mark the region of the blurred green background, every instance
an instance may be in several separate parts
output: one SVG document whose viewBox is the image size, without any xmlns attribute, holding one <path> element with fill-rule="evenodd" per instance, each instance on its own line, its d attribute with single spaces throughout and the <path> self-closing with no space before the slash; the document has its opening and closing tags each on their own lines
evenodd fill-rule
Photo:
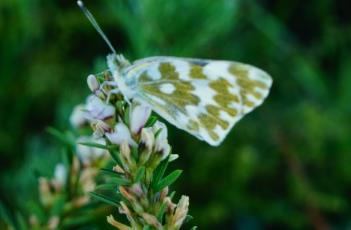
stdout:
<svg viewBox="0 0 351 230">
<path fill-rule="evenodd" d="M 154 55 L 163 55 L 235 60 L 255 65 L 265 70 L 273 76 L 274 82 L 270 96 L 264 104 L 242 120 L 233 130 L 220 147 L 214 148 L 177 129 L 170 128 L 170 140 L 175 152 L 181 156 L 173 166 L 184 169 L 183 175 L 174 188 L 180 194 L 188 194 L 191 199 L 190 212 L 195 218 L 191 223 L 203 229 L 302 229 L 351 228 L 351 24 L 351 4 L 347 1 L 320 0 L 300 1 L 260 0 L 114 0 L 92 1 L 85 1 L 117 49 L 132 60 Z M 36 196 L 37 191 L 36 170 L 52 172 L 55 164 L 60 158 L 60 144 L 44 131 L 48 125 L 63 130 L 69 128 L 68 118 L 74 105 L 84 101 L 89 92 L 85 82 L 88 74 L 106 70 L 105 55 L 110 51 L 72 0 L 0 0 L 0 113 L 1 201 L 10 209 L 18 210 L 27 200 Z"/>
</svg>

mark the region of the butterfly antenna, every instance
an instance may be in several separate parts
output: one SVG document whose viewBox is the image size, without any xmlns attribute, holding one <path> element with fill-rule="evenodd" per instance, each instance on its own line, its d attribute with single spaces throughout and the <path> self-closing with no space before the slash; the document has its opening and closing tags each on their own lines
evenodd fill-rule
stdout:
<svg viewBox="0 0 351 230">
<path fill-rule="evenodd" d="M 96 30 L 104 40 L 111 50 L 116 56 L 118 56 L 116 52 L 116 51 L 107 37 L 97 22 L 94 17 L 90 12 L 85 6 L 83 2 L 84 1 L 78 0 L 77 3 L 80 8 L 85 15 L 91 23 Z"/>
</svg>

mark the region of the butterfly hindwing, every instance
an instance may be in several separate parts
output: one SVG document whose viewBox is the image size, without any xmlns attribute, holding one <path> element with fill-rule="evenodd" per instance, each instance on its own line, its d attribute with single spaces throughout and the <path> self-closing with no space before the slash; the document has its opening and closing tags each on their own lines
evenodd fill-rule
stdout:
<svg viewBox="0 0 351 230">
<path fill-rule="evenodd" d="M 134 63 L 127 73 L 132 74 L 137 74 L 137 99 L 141 100 L 151 105 L 152 109 L 175 126 L 188 132 L 212 145 L 217 145 L 221 142 L 238 120 L 244 115 L 263 102 L 268 93 L 271 83 L 271 78 L 264 72 L 254 67 L 240 63 L 224 61 L 217 61 L 198 59 L 191 59 L 167 57 L 155 57 L 140 60 Z"/>
</svg>

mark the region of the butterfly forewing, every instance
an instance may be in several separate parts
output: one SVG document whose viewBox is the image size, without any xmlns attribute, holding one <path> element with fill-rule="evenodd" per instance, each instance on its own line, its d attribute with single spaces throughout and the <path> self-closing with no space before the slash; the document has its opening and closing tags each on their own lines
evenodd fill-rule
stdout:
<svg viewBox="0 0 351 230">
<path fill-rule="evenodd" d="M 263 102 L 269 91 L 272 81 L 270 77 L 264 72 L 252 66 L 234 62 L 205 60 L 201 59 L 192 59 L 168 57 L 155 57 L 140 60 L 136 62 L 129 69 L 127 75 L 136 75 L 137 83 L 137 91 L 136 95 L 137 99 L 150 104 L 153 110 L 178 128 L 185 130 L 198 138 L 207 142 L 212 145 L 218 145 L 224 138 L 237 121 L 244 115 Z"/>
</svg>

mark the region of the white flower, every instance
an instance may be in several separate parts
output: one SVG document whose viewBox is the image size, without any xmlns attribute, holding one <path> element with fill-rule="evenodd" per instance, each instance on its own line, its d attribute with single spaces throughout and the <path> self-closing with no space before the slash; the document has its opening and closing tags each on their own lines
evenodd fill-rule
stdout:
<svg viewBox="0 0 351 230">
<path fill-rule="evenodd" d="M 101 120 L 95 120 L 91 122 L 92 129 L 94 130 L 93 136 L 98 139 L 99 138 L 103 137 L 103 135 L 111 130 L 111 128 L 108 124 Z"/>
<path fill-rule="evenodd" d="M 85 165 L 89 165 L 96 160 L 100 158 L 104 155 L 107 154 L 107 151 L 103 149 L 91 147 L 80 144 L 78 143 L 95 143 L 105 145 L 106 141 L 102 138 L 100 138 L 96 139 L 90 136 L 82 136 L 77 139 L 76 151 L 79 158 Z"/>
<path fill-rule="evenodd" d="M 129 145 L 135 146 L 137 145 L 135 141 L 132 138 L 130 132 L 128 128 L 124 123 L 120 122 L 119 123 L 118 122 L 114 128 L 114 131 L 110 133 L 105 133 L 105 134 L 109 141 L 110 141 L 115 144 L 119 145 L 123 143 L 121 142 L 127 141 Z"/>
<path fill-rule="evenodd" d="M 87 112 L 86 115 L 89 120 L 96 120 L 94 119 L 101 120 L 105 120 L 114 116 L 115 114 L 115 108 L 111 105 L 108 104 L 104 102 L 98 97 L 94 95 L 92 95 L 87 98 L 86 109 Z"/>
<path fill-rule="evenodd" d="M 157 141 L 155 147 L 155 151 L 161 153 L 161 160 L 163 160 L 170 154 L 171 150 L 171 146 L 169 144 L 167 139 L 163 139 L 163 140 L 157 143 Z"/>
<path fill-rule="evenodd" d="M 153 132 L 156 134 L 158 131 L 158 134 L 156 138 L 156 141 L 159 140 L 167 139 L 168 137 L 168 133 L 167 126 L 163 123 L 159 121 L 156 121 L 152 128 L 153 128 Z"/>
<path fill-rule="evenodd" d="M 147 151 L 151 152 L 155 141 L 154 133 L 153 133 L 151 128 L 143 128 L 141 131 L 141 135 L 140 142 L 144 144 Z"/>
<path fill-rule="evenodd" d="M 130 127 L 132 134 L 139 133 L 142 128 L 143 128 L 149 117 L 151 113 L 151 109 L 149 106 L 145 105 L 139 105 L 139 104 L 134 107 L 133 107 L 131 112 L 130 115 Z"/>
<path fill-rule="evenodd" d="M 140 154 L 140 156 L 139 160 L 141 164 L 145 164 L 149 159 L 151 155 L 153 150 L 154 140 L 155 140 L 154 135 L 152 131 L 152 128 L 144 128 L 141 130 L 141 134 L 140 143 L 144 145 L 144 148 Z"/>
<path fill-rule="evenodd" d="M 173 225 L 175 228 L 176 229 L 180 229 L 180 228 L 184 221 L 188 212 L 189 204 L 189 197 L 187 196 L 182 195 L 180 200 L 177 205 L 175 212 L 172 217 Z"/>
<path fill-rule="evenodd" d="M 76 106 L 75 106 L 72 113 L 71 114 L 69 119 L 71 124 L 74 128 L 78 128 L 82 126 L 87 122 L 86 115 L 85 110 L 84 112 L 85 106 L 84 104 L 80 104 Z"/>
<path fill-rule="evenodd" d="M 162 155 L 162 160 L 166 158 L 169 154 L 171 149 L 170 145 L 168 143 L 167 136 L 168 138 L 168 133 L 166 125 L 164 123 L 157 121 L 152 127 L 154 134 L 158 134 L 157 135 L 155 139 L 155 150 L 156 152 L 160 152 Z"/>
<path fill-rule="evenodd" d="M 54 173 L 54 180 L 60 185 L 64 185 L 66 182 L 67 175 L 67 171 L 64 165 L 65 164 L 60 163 L 56 165 Z"/>
</svg>

